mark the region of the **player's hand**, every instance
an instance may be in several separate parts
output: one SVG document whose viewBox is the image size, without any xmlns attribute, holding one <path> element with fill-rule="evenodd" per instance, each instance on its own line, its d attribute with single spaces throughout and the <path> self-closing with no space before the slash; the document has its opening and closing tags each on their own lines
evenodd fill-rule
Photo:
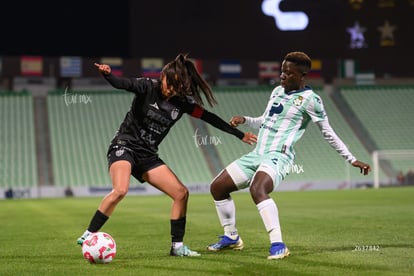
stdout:
<svg viewBox="0 0 414 276">
<path fill-rule="evenodd" d="M 244 124 L 245 122 L 245 118 L 242 116 L 233 116 L 230 121 L 231 122 L 229 122 L 232 127 L 236 127 L 241 124 Z"/>
<path fill-rule="evenodd" d="M 243 137 L 242 141 L 250 145 L 251 145 L 257 142 L 257 135 L 254 134 L 250 132 L 246 132 Z"/>
<path fill-rule="evenodd" d="M 360 172 L 365 175 L 367 175 L 371 170 L 370 165 L 367 164 L 357 160 L 352 163 L 352 166 L 360 168 Z"/>
<path fill-rule="evenodd" d="M 100 73 L 104 75 L 109 75 L 111 72 L 111 67 L 109 65 L 105 64 L 94 63 L 95 67 L 97 67 Z"/>
</svg>

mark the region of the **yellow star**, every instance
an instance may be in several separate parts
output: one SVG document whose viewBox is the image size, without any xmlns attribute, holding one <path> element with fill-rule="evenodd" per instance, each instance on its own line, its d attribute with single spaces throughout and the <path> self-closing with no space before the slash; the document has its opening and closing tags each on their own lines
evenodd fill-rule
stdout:
<svg viewBox="0 0 414 276">
<path fill-rule="evenodd" d="M 363 0 L 349 0 L 349 3 L 353 9 L 360 9 L 363 3 Z"/>
<path fill-rule="evenodd" d="M 397 27 L 394 25 L 390 25 L 390 24 L 387 19 L 382 27 L 381 26 L 377 28 L 381 33 L 381 38 L 380 45 L 383 46 L 393 46 L 395 45 L 393 32 Z"/>
<path fill-rule="evenodd" d="M 395 4 L 394 0 L 379 0 L 378 5 L 378 7 L 383 8 L 387 8 L 394 7 L 395 5 Z"/>
<path fill-rule="evenodd" d="M 381 33 L 381 39 L 395 40 L 394 39 L 393 31 L 397 28 L 395 25 L 390 25 L 389 21 L 387 20 L 386 20 L 383 26 L 381 26 L 377 28 Z"/>
</svg>

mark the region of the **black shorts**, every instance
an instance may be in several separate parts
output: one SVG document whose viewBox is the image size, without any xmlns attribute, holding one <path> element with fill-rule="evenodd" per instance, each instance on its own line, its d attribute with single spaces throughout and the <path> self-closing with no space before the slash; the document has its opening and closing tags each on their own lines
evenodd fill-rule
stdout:
<svg viewBox="0 0 414 276">
<path fill-rule="evenodd" d="M 127 147 L 118 145 L 110 147 L 107 154 L 108 165 L 108 169 L 115 162 L 120 160 L 124 160 L 130 162 L 132 167 L 131 175 L 142 183 L 146 182 L 142 177 L 144 173 L 148 171 L 161 165 L 165 164 L 164 161 L 159 158 L 158 155 L 147 151 L 144 149 L 141 151 L 133 151 Z"/>
</svg>

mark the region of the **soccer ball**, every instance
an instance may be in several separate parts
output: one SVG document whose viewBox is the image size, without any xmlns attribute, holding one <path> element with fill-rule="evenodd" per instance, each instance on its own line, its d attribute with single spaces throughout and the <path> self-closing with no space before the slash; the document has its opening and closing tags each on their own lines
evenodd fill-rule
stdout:
<svg viewBox="0 0 414 276">
<path fill-rule="evenodd" d="M 116 245 L 115 241 L 110 234 L 103 232 L 95 232 L 88 236 L 85 240 L 82 245 L 82 253 L 84 257 L 88 262 L 93 263 L 99 263 L 99 264 L 112 262 L 116 255 Z"/>
</svg>

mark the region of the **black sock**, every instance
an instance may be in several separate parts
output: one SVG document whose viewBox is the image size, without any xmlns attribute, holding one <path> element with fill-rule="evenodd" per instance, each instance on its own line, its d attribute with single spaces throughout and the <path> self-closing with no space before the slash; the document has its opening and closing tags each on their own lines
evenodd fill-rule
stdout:
<svg viewBox="0 0 414 276">
<path fill-rule="evenodd" d="M 104 214 L 98 210 L 97 210 L 92 219 L 88 228 L 88 231 L 93 232 L 98 232 L 108 219 L 109 217 Z"/>
<path fill-rule="evenodd" d="M 183 217 L 176 220 L 170 220 L 171 228 L 171 238 L 172 242 L 182 242 L 184 237 L 185 232 L 186 218 L 187 217 Z"/>
</svg>

